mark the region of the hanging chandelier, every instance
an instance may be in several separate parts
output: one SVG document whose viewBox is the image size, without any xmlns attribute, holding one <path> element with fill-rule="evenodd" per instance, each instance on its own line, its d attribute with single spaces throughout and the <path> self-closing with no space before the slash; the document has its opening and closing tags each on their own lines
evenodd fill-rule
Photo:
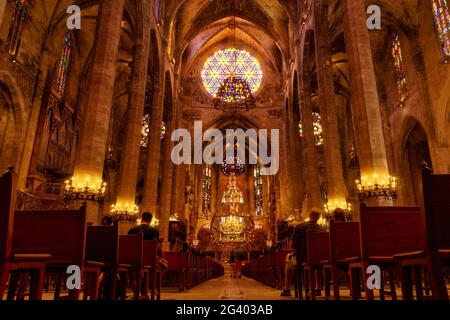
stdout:
<svg viewBox="0 0 450 320">
<path fill-rule="evenodd" d="M 229 180 L 229 184 L 226 191 L 224 193 L 222 199 L 222 203 L 225 204 L 236 204 L 240 203 L 240 204 L 244 203 L 244 200 L 242 192 L 241 192 L 236 183 L 236 181 L 235 176 L 230 176 Z"/>
<path fill-rule="evenodd" d="M 247 80 L 238 75 L 237 68 L 238 52 L 236 49 L 236 20 L 234 16 L 230 27 L 233 29 L 233 58 L 231 61 L 231 72 L 229 76 L 224 79 L 217 92 L 213 100 L 213 104 L 216 109 L 227 112 L 246 111 L 256 107 L 256 101 L 253 95 L 250 85 Z"/>
<path fill-rule="evenodd" d="M 245 172 L 245 166 L 242 162 L 238 157 L 234 156 L 235 157 L 230 157 L 225 160 L 224 161 L 222 165 L 221 170 L 224 175 L 229 177 L 232 176 L 239 176 Z"/>
<path fill-rule="evenodd" d="M 251 90 L 250 86 L 246 80 L 238 76 L 232 75 L 228 76 L 230 77 L 225 78 L 218 90 L 216 96 L 213 100 L 214 107 L 219 110 L 228 112 L 237 111 L 235 110 L 247 111 L 252 108 L 256 107 L 256 102 Z"/>
</svg>

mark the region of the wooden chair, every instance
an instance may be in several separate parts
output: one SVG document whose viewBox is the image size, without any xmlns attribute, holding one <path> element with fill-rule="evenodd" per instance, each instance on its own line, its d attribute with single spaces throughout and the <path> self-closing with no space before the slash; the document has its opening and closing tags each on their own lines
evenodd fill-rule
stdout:
<svg viewBox="0 0 450 320">
<path fill-rule="evenodd" d="M 123 274 L 122 285 L 122 299 L 126 299 L 127 275 L 135 275 L 130 278 L 134 294 L 134 299 L 139 300 L 141 292 L 145 296 L 147 296 L 148 288 L 146 287 L 147 283 L 142 281 L 144 279 L 148 279 L 149 270 L 144 267 L 143 254 L 143 234 L 142 233 L 135 235 L 121 235 L 119 238 L 119 265 L 123 268 L 128 269 L 128 274 Z M 143 289 L 141 286 L 142 282 L 144 285 Z"/>
<path fill-rule="evenodd" d="M 275 287 L 280 290 L 284 289 L 283 288 L 283 283 L 285 275 L 285 270 L 286 258 L 288 254 L 292 253 L 293 250 L 289 249 L 282 249 L 284 250 L 280 250 L 275 253 L 275 265 L 274 270 L 276 282 L 275 283 Z"/>
<path fill-rule="evenodd" d="M 434 175 L 429 167 L 424 166 L 422 169 L 422 176 L 425 206 L 425 221 L 427 242 L 425 250 L 400 254 L 394 257 L 399 261 L 402 272 L 402 290 L 403 298 L 410 300 L 414 299 L 413 288 L 413 281 L 416 288 L 416 295 L 418 299 L 423 299 L 422 273 L 422 268 L 427 276 L 429 274 L 430 285 L 433 298 L 440 300 L 449 300 L 448 292 L 442 270 L 442 267 L 450 267 L 450 198 L 448 194 L 450 186 L 450 175 Z"/>
<path fill-rule="evenodd" d="M 330 280 L 333 284 L 333 294 L 335 301 L 340 299 L 339 285 L 340 279 L 339 275 L 348 274 L 349 268 L 349 261 L 354 260 L 354 258 L 360 256 L 360 244 L 359 223 L 355 222 L 336 222 L 332 221 L 330 224 L 329 240 L 330 254 L 330 260 L 322 261 L 323 267 L 323 276 L 325 287 L 325 298 L 330 297 Z"/>
<path fill-rule="evenodd" d="M 316 294 L 315 290 L 316 286 L 316 276 L 320 282 L 320 276 L 322 273 L 322 268 L 323 266 L 321 262 L 325 260 L 330 257 L 329 238 L 329 234 L 325 232 L 311 232 L 307 231 L 307 262 L 303 264 L 304 279 L 306 294 L 307 299 L 310 296 L 312 300 L 316 300 Z M 310 294 L 308 294 L 308 287 L 310 290 Z"/>
<path fill-rule="evenodd" d="M 160 301 L 161 293 L 160 295 L 161 289 L 161 271 L 158 266 L 157 249 L 158 244 L 157 241 L 143 241 L 143 260 L 144 268 L 148 269 L 149 273 L 148 274 L 147 281 L 148 285 L 146 286 L 150 288 L 151 296 L 150 294 L 151 300 L 155 300 L 155 298 Z"/>
<path fill-rule="evenodd" d="M 104 265 L 102 269 L 104 277 L 104 283 L 108 284 L 104 299 L 111 300 L 116 299 L 117 282 L 119 277 L 126 278 L 130 265 L 123 265 L 119 264 L 119 236 L 118 223 L 111 226 L 88 226 L 87 230 L 86 249 L 86 260 L 102 262 Z"/>
<path fill-rule="evenodd" d="M 389 278 L 390 292 L 394 301 L 397 297 L 395 283 L 395 276 L 399 269 L 398 262 L 394 259 L 394 255 L 406 252 L 422 251 L 425 247 L 424 220 L 423 214 L 420 207 L 369 207 L 362 202 L 360 209 L 360 213 L 361 221 L 360 226 L 361 248 L 361 257 L 351 261 L 349 265 L 351 294 L 353 299 L 357 299 L 361 298 L 360 284 L 363 278 L 363 285 L 368 299 L 374 299 L 373 291 L 365 285 L 368 277 L 366 270 L 371 265 L 375 265 L 381 268 L 382 274 L 387 273 Z M 384 277 L 382 277 L 380 294 L 380 298 L 384 300 Z"/>
<path fill-rule="evenodd" d="M 85 260 L 86 225 L 86 205 L 79 210 L 32 211 L 16 211 L 13 236 L 13 252 L 20 254 L 25 254 L 29 252 L 48 252 L 52 258 L 46 263 L 46 273 L 56 274 L 55 291 L 54 299 L 60 299 L 60 293 L 62 284 L 67 275 L 67 267 L 74 265 L 80 267 L 81 271 L 81 277 L 86 276 L 89 283 L 97 283 L 103 264 L 99 262 Z M 91 300 L 96 300 L 98 296 L 97 285 L 93 285 L 90 289 L 85 291 Z M 78 300 L 80 293 L 80 289 L 69 290 L 69 299 Z"/>
<path fill-rule="evenodd" d="M 178 289 L 179 293 L 180 292 L 184 291 L 184 285 L 183 281 L 184 277 L 184 271 L 182 267 L 182 252 L 165 252 L 164 257 L 168 262 L 168 268 L 164 274 L 164 280 L 163 282 L 165 286 L 171 286 L 175 285 Z M 198 256 L 194 256 L 195 269 L 194 282 L 196 286 L 200 280 L 199 275 L 201 271 L 200 261 Z"/>
<path fill-rule="evenodd" d="M 30 289 L 30 300 L 41 300 L 46 262 L 51 259 L 51 255 L 46 251 L 34 251 L 30 249 L 22 253 L 17 253 L 13 251 L 13 243 L 14 209 L 16 196 L 16 182 L 17 178 L 11 166 L 0 178 L 0 195 L 1 199 L 0 204 L 0 300 L 2 300 L 4 291 L 6 287 L 9 275 L 12 273 L 18 274 L 23 273 L 31 275 Z M 15 289 L 10 290 L 9 299 L 13 299 Z M 13 284 L 10 281 L 10 286 Z"/>
</svg>

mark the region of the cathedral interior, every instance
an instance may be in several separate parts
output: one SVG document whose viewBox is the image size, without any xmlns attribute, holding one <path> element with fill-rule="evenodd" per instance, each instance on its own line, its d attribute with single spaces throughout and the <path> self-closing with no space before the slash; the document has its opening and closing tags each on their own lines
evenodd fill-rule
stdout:
<svg viewBox="0 0 450 320">
<path fill-rule="evenodd" d="M 372 207 L 426 207 L 422 170 L 429 167 L 435 175 L 450 175 L 450 6 L 447 0 L 131 0 L 0 0 L 0 172 L 13 172 L 15 177 L 11 208 L 17 211 L 53 211 L 85 209 L 87 226 L 102 225 L 110 219 L 118 224 L 120 235 L 139 222 L 143 211 L 154 215 L 151 225 L 159 231 L 164 252 L 181 252 L 187 247 L 224 263 L 235 249 L 243 251 L 246 262 L 278 249 L 289 249 L 289 236 L 294 226 L 308 219 L 312 208 L 321 210 L 320 225 L 329 228 L 335 208 L 344 209 L 347 221 L 360 222 L 362 201 Z M 182 128 L 196 140 L 195 127 L 201 123 L 201 134 L 217 129 L 224 135 L 230 129 L 258 133 L 267 129 L 270 149 L 277 145 L 279 169 L 272 175 L 262 174 L 268 164 L 257 154 L 251 164 L 252 139 L 224 144 L 226 149 L 242 146 L 244 154 L 220 155 L 222 163 L 173 162 L 173 150 L 179 141 L 172 133 Z M 203 151 L 212 145 L 212 141 L 200 136 Z M 0 201 L 6 201 L 6 194 L 0 194 Z"/>
</svg>

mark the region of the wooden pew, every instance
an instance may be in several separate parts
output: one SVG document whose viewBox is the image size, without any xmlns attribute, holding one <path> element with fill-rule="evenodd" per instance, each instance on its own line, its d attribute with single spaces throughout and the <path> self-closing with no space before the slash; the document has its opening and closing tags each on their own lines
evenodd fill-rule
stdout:
<svg viewBox="0 0 450 320">
<path fill-rule="evenodd" d="M 329 260 L 323 262 L 323 277 L 325 284 L 325 298 L 330 297 L 330 281 L 333 281 L 333 293 L 335 301 L 340 299 L 339 284 L 339 274 L 347 274 L 349 269 L 349 262 L 352 258 L 360 256 L 360 244 L 359 223 L 355 222 L 336 222 L 332 221 L 330 224 L 329 240 L 330 256 Z"/>
<path fill-rule="evenodd" d="M 119 265 L 128 269 L 128 275 L 134 275 L 130 277 L 134 295 L 134 299 L 139 300 L 141 292 L 141 286 L 143 279 L 148 279 L 149 270 L 144 267 L 143 254 L 143 234 L 141 233 L 136 235 L 121 235 L 119 238 Z M 122 299 L 126 299 L 126 292 L 127 274 L 124 275 L 122 282 Z M 142 294 L 146 297 L 148 290 L 144 281 L 144 287 Z"/>
<path fill-rule="evenodd" d="M 158 264 L 157 249 L 158 245 L 157 241 L 143 241 L 143 260 L 144 268 L 148 269 L 149 273 L 147 279 L 147 287 L 149 287 L 151 291 L 151 300 L 155 300 L 155 296 L 160 301 L 161 284 L 162 276 Z"/>
<path fill-rule="evenodd" d="M 429 275 L 432 294 L 434 299 L 443 300 L 449 300 L 448 292 L 442 270 L 442 267 L 450 267 L 450 198 L 448 193 L 450 188 L 450 175 L 433 175 L 431 169 L 426 166 L 422 166 L 422 176 L 425 207 L 425 220 L 427 243 L 425 250 L 400 254 L 394 257 L 400 262 L 402 273 L 402 292 L 404 299 L 412 300 L 414 298 L 413 289 L 413 279 L 415 283 L 418 299 L 423 299 L 422 284 L 422 269 Z"/>
<path fill-rule="evenodd" d="M 32 211 L 16 211 L 13 236 L 13 251 L 19 254 L 25 254 L 29 252 L 47 252 L 53 257 L 46 263 L 46 272 L 57 275 L 54 299 L 59 299 L 62 282 L 67 275 L 67 267 L 74 265 L 80 267 L 82 276 L 89 277 L 90 281 L 97 282 L 101 271 L 102 263 L 85 260 L 86 226 L 86 207 L 84 206 L 79 210 Z M 69 299 L 79 299 L 80 290 L 69 290 Z M 97 298 L 97 292 L 88 289 L 87 293 L 93 301 Z"/>
<path fill-rule="evenodd" d="M 10 273 L 18 274 L 23 273 L 31 275 L 30 292 L 30 300 L 41 300 L 42 296 L 42 292 L 46 262 L 51 259 L 51 255 L 46 251 L 38 251 L 26 250 L 20 254 L 13 251 L 13 238 L 15 199 L 16 199 L 16 182 L 17 178 L 11 166 L 0 178 L 0 195 L 1 199 L 0 204 L 0 300 L 3 300 L 3 295 Z M 11 286 L 14 281 L 10 281 L 10 292 L 8 296 L 12 300 L 16 291 Z"/>
<path fill-rule="evenodd" d="M 394 282 L 395 273 L 399 270 L 398 262 L 394 259 L 394 255 L 406 252 L 413 252 L 425 249 L 424 217 L 420 207 L 369 207 L 363 202 L 360 207 L 360 218 L 361 256 L 350 263 L 350 285 L 353 300 L 361 298 L 360 285 L 360 281 L 362 277 L 367 299 L 373 299 L 373 290 L 367 287 L 366 283 L 368 276 L 366 273 L 368 266 L 373 265 L 380 266 L 383 275 L 384 271 L 388 273 L 392 298 L 396 300 L 396 290 Z M 384 288 L 384 279 L 382 279 L 382 288 Z M 380 291 L 382 300 L 384 291 Z"/>
<path fill-rule="evenodd" d="M 311 232 L 307 231 L 307 261 L 303 265 L 304 279 L 306 294 L 307 299 L 308 297 L 308 287 L 310 290 L 310 295 L 312 300 L 316 300 L 316 295 L 315 291 L 316 285 L 316 274 L 319 279 L 322 272 L 322 262 L 330 257 L 329 238 L 329 234 L 325 232 Z"/>
</svg>

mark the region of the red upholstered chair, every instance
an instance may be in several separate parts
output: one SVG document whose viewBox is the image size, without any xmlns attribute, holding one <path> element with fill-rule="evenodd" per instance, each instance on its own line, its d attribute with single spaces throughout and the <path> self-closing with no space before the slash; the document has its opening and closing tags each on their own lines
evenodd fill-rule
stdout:
<svg viewBox="0 0 450 320">
<path fill-rule="evenodd" d="M 60 299 L 61 288 L 67 275 L 67 267 L 74 265 L 80 267 L 82 277 L 87 277 L 85 283 L 96 283 L 85 291 L 91 300 L 96 300 L 98 292 L 94 289 L 98 288 L 97 283 L 103 264 L 102 262 L 89 261 L 85 259 L 86 232 L 87 227 L 86 220 L 86 207 L 84 206 L 79 210 L 25 211 L 16 211 L 13 236 L 13 252 L 21 254 L 25 254 L 29 252 L 47 252 L 51 255 L 51 259 L 46 263 L 46 271 L 47 273 L 56 275 L 55 293 L 54 298 Z M 69 299 L 78 299 L 80 294 L 80 289 L 69 290 Z"/>
<path fill-rule="evenodd" d="M 325 287 L 325 296 L 327 299 L 330 295 L 330 281 L 332 281 L 334 298 L 336 300 L 340 299 L 339 285 L 340 279 L 340 275 L 348 274 L 349 268 L 349 262 L 355 257 L 360 257 L 360 242 L 359 223 L 355 222 L 332 222 L 330 224 L 329 242 L 330 252 L 330 256 L 329 260 L 323 262 L 324 279 Z"/>
<path fill-rule="evenodd" d="M 368 266 L 375 265 L 381 268 L 382 274 L 387 273 L 389 278 L 390 288 L 390 293 L 395 301 L 397 297 L 394 279 L 399 270 L 398 260 L 394 259 L 394 255 L 410 252 L 422 251 L 425 247 L 425 234 L 424 217 L 420 207 L 369 207 L 362 202 L 360 209 L 360 216 L 361 254 L 360 258 L 356 258 L 349 263 L 351 292 L 353 300 L 361 298 L 361 279 L 368 299 L 374 299 L 373 289 L 367 288 L 366 283 L 368 276 L 366 273 Z M 384 299 L 384 278 L 382 278 L 382 288 L 380 291 L 380 298 Z"/>
<path fill-rule="evenodd" d="M 151 291 L 151 300 L 155 300 L 155 296 L 160 301 L 161 283 L 161 271 L 158 266 L 157 249 L 158 244 L 157 241 L 143 241 L 143 260 L 144 268 L 148 269 L 149 273 L 147 279 L 148 286 Z"/>
<path fill-rule="evenodd" d="M 399 261 L 402 272 L 402 293 L 404 299 L 412 300 L 414 298 L 413 287 L 415 283 L 417 299 L 423 299 L 422 269 L 425 275 L 429 277 L 432 297 L 439 300 L 448 300 L 449 296 L 442 269 L 444 267 L 450 268 L 450 198 L 448 194 L 450 187 L 450 175 L 436 175 L 425 165 L 422 169 L 422 176 L 425 207 L 426 247 L 422 250 L 407 252 L 396 255 L 395 258 Z"/>
<path fill-rule="evenodd" d="M 13 168 L 8 168 L 8 171 L 3 174 L 0 178 L 0 193 L 1 197 L 0 206 L 0 300 L 2 300 L 4 291 L 7 285 L 8 278 L 11 273 L 17 274 L 22 273 L 31 275 L 30 290 L 30 299 L 35 300 L 41 300 L 46 262 L 51 259 L 51 255 L 46 251 L 33 251 L 32 249 L 19 253 L 13 252 L 13 238 L 14 216 L 14 211 L 16 195 L 16 175 L 13 171 Z M 14 298 L 14 290 L 10 290 L 9 299 Z"/>
<path fill-rule="evenodd" d="M 134 294 L 134 300 L 139 300 L 141 293 L 143 279 L 147 279 L 149 273 L 148 269 L 144 267 L 143 254 L 143 234 L 140 233 L 136 235 L 121 235 L 119 238 L 119 265 L 128 269 L 128 274 L 122 274 L 125 276 L 122 280 L 122 299 L 126 299 L 126 292 L 127 282 L 126 275 L 131 276 L 130 278 Z M 144 283 L 144 292 L 142 292 L 146 296 L 147 294 L 146 282 Z"/>
<path fill-rule="evenodd" d="M 180 293 L 184 290 L 184 281 L 183 283 L 184 275 L 184 271 L 182 267 L 182 252 L 165 252 L 164 257 L 168 262 L 169 265 L 168 268 L 164 274 L 163 281 L 164 286 L 171 286 L 175 285 Z M 198 284 L 198 277 L 200 268 L 199 263 L 199 256 L 194 256 L 196 274 L 195 275 L 195 284 Z"/>
<path fill-rule="evenodd" d="M 303 265 L 304 277 L 305 289 L 307 299 L 310 296 L 312 300 L 316 300 L 316 295 L 315 291 L 316 285 L 316 274 L 318 279 L 322 273 L 322 261 L 326 260 L 330 257 L 329 238 L 329 233 L 323 232 L 311 232 L 307 231 L 307 261 Z M 310 291 L 310 294 L 307 292 Z"/>
</svg>

